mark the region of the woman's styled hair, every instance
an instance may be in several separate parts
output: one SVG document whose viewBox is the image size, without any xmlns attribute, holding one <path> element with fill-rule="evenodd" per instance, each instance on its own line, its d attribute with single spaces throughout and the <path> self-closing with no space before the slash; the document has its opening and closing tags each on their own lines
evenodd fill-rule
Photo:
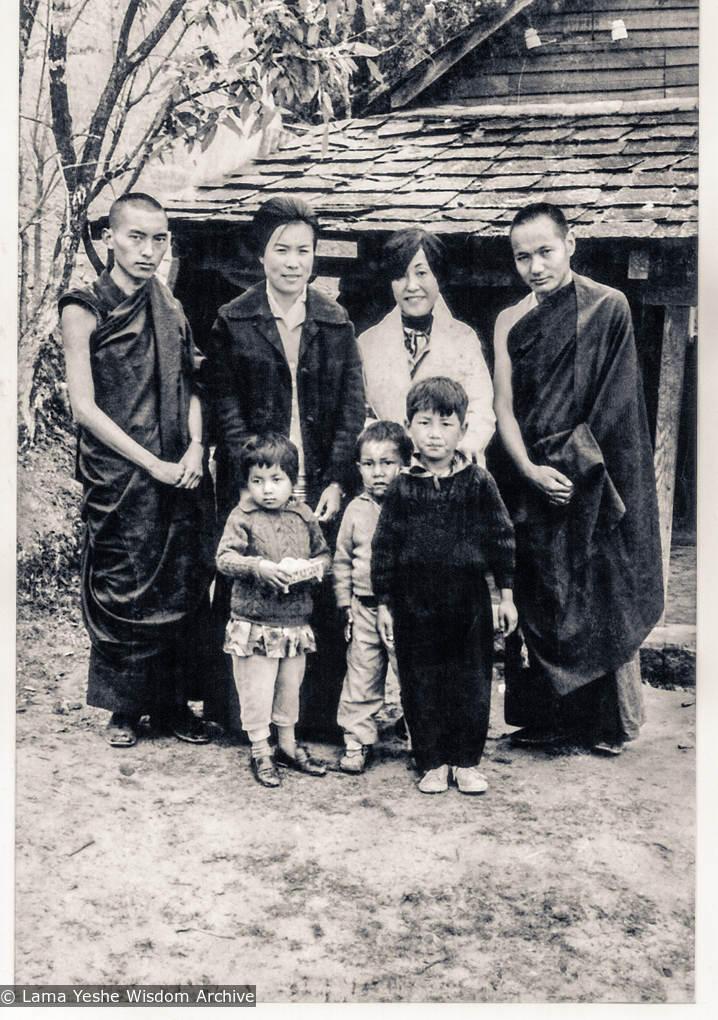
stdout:
<svg viewBox="0 0 718 1020">
<path fill-rule="evenodd" d="M 356 460 L 360 462 L 364 445 L 370 442 L 391 442 L 395 447 L 402 463 L 407 466 L 410 462 L 413 450 L 413 442 L 400 424 L 391 421 L 381 420 L 374 422 L 365 428 L 359 436 L 356 445 Z"/>
<path fill-rule="evenodd" d="M 542 202 L 538 203 L 532 203 L 522 208 L 516 213 L 510 227 L 509 238 L 514 229 L 545 215 L 553 221 L 561 237 L 565 238 L 570 228 L 562 209 L 551 203 Z"/>
<path fill-rule="evenodd" d="M 313 231 L 313 244 L 315 248 L 319 229 L 318 219 L 311 206 L 301 199 L 286 195 L 277 195 L 262 204 L 254 216 L 251 225 L 251 232 L 255 250 L 260 257 L 264 254 L 266 247 L 277 228 L 293 223 L 301 222 L 306 223 Z"/>
<path fill-rule="evenodd" d="M 248 480 L 250 471 L 254 467 L 271 467 L 278 466 L 289 478 L 293 486 L 297 483 L 299 464 L 298 452 L 296 446 L 283 435 L 276 433 L 269 433 L 262 436 L 252 436 L 243 445 L 240 451 L 239 458 L 240 468 L 245 484 Z"/>
<path fill-rule="evenodd" d="M 438 376 L 425 379 L 414 383 L 407 395 L 406 402 L 406 409 L 407 421 L 411 423 L 415 415 L 421 411 L 429 411 L 449 418 L 454 411 L 461 424 L 464 422 L 468 407 L 468 397 L 464 388 L 460 383 L 447 377 Z"/>
<path fill-rule="evenodd" d="M 430 269 L 440 283 L 442 278 L 445 255 L 444 243 L 437 237 L 421 228 L 408 228 L 393 233 L 382 250 L 382 268 L 391 281 L 399 280 L 405 275 L 409 265 L 419 250 L 423 249 Z"/>
</svg>

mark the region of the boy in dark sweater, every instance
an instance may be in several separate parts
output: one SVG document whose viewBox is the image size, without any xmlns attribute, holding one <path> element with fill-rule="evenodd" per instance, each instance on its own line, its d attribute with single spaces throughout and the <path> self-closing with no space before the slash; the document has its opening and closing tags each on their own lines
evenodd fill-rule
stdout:
<svg viewBox="0 0 718 1020">
<path fill-rule="evenodd" d="M 407 394 L 407 429 L 417 449 L 411 468 L 394 481 L 386 495 L 372 545 L 371 582 L 379 604 L 377 626 L 384 642 L 395 646 L 403 708 L 412 739 L 417 766 L 424 774 L 418 788 L 425 794 L 447 791 L 450 774 L 463 794 L 484 793 L 488 783 L 478 769 L 488 730 L 493 656 L 493 617 L 485 571 L 490 570 L 501 593 L 499 620 L 506 636 L 517 627 L 517 614 L 512 594 L 515 549 L 512 524 L 491 475 L 456 450 L 466 430 L 467 395 L 460 384 L 444 376 L 418 381 Z"/>
</svg>

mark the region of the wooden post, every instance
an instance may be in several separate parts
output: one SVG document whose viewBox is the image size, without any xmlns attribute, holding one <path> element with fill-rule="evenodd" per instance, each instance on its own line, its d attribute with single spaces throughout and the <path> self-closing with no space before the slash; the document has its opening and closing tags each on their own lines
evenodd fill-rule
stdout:
<svg viewBox="0 0 718 1020">
<path fill-rule="evenodd" d="M 654 462 L 659 510 L 665 596 L 668 587 L 677 451 L 684 374 L 685 352 L 690 333 L 691 307 L 674 305 L 665 307 L 658 400 Z M 665 611 L 658 626 L 665 624 Z"/>
</svg>

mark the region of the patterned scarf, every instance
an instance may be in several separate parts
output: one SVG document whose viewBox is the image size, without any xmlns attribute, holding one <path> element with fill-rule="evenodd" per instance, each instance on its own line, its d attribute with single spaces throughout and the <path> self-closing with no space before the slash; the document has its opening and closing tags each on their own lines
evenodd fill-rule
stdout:
<svg viewBox="0 0 718 1020">
<path fill-rule="evenodd" d="M 412 378 L 419 364 L 427 352 L 430 344 L 430 338 L 434 315 L 430 312 L 422 316 L 407 316 L 402 313 L 402 325 L 404 333 L 404 342 L 410 363 Z"/>
</svg>

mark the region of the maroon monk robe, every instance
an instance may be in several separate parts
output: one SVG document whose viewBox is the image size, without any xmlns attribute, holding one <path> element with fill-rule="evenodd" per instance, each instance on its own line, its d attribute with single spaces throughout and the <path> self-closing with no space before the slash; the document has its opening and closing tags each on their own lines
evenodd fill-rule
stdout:
<svg viewBox="0 0 718 1020">
<path fill-rule="evenodd" d="M 148 473 L 105 445 L 86 428 L 79 428 L 77 473 L 84 486 L 82 512 L 85 528 L 82 562 L 82 612 L 92 644 L 88 685 L 88 704 L 127 714 L 164 714 L 185 703 L 188 696 L 201 697 L 201 649 L 207 638 L 197 623 L 207 608 L 212 569 L 213 508 L 208 477 L 194 490 L 179 489 L 156 481 Z M 189 446 L 188 414 L 195 373 L 192 339 L 181 306 L 166 287 L 155 278 L 128 297 L 105 272 L 90 288 L 66 292 L 59 305 L 80 304 L 95 312 L 98 323 L 89 340 L 96 405 L 139 444 L 163 460 L 178 462 Z"/>
<path fill-rule="evenodd" d="M 517 559 L 515 598 L 532 668 L 559 698 L 628 663 L 662 613 L 663 597 L 660 538 L 652 452 L 628 302 L 621 293 L 574 274 L 572 283 L 542 301 L 514 325 L 508 336 L 515 415 L 531 461 L 556 467 L 574 482 L 574 496 L 566 506 L 554 506 L 525 479 L 514 477 L 510 501 L 516 533 Z"/>
</svg>

